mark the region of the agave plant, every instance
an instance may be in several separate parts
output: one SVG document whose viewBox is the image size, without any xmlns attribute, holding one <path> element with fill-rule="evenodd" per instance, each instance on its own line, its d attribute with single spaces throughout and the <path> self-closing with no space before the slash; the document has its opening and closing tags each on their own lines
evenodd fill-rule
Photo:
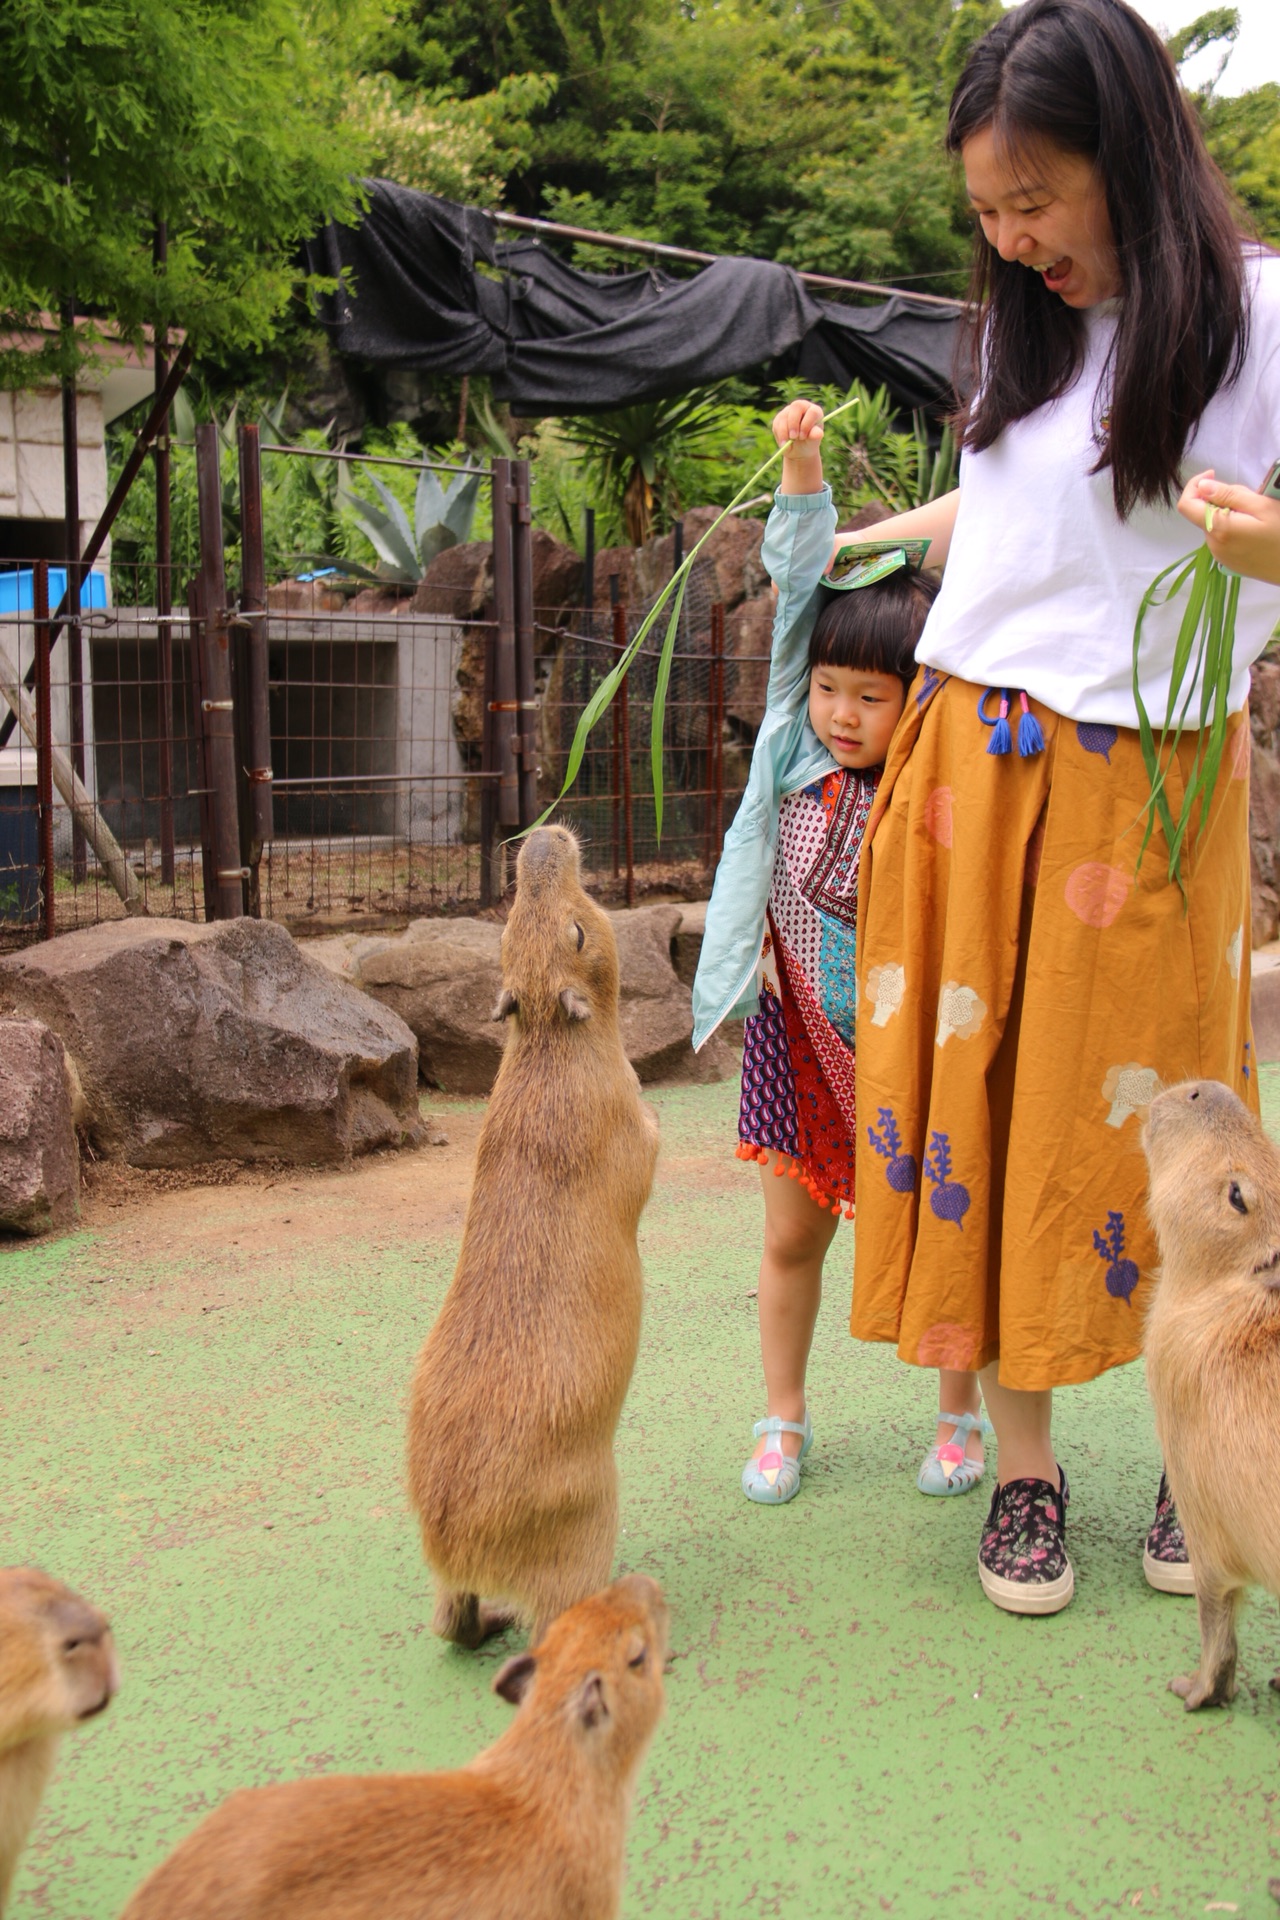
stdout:
<svg viewBox="0 0 1280 1920">
<path fill-rule="evenodd" d="M 435 473 L 423 466 L 417 481 L 413 525 L 397 496 L 374 474 L 367 476 L 382 503 L 380 508 L 356 490 L 344 466 L 339 473 L 336 493 L 339 509 L 350 516 L 380 556 L 375 570 L 339 555 L 306 555 L 308 563 L 378 584 L 416 586 L 440 552 L 469 538 L 484 474 L 482 468 L 456 478 L 446 490 Z"/>
</svg>

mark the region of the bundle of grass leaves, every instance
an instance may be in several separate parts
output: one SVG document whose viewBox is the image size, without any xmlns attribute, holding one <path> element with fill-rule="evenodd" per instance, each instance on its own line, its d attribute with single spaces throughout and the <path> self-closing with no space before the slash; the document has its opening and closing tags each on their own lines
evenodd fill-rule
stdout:
<svg viewBox="0 0 1280 1920">
<path fill-rule="evenodd" d="M 1144 833 L 1134 873 L 1138 871 L 1158 820 L 1163 830 L 1168 853 L 1168 878 L 1187 896 L 1180 862 L 1194 815 L 1198 835 L 1206 824 L 1225 748 L 1240 579 L 1219 565 L 1206 545 L 1173 563 L 1156 577 L 1142 598 L 1135 625 L 1133 645 L 1133 690 L 1142 752 L 1150 786 Z M 1144 620 L 1151 608 L 1172 602 L 1186 588 L 1187 596 L 1174 652 L 1165 717 L 1157 740 L 1140 691 L 1141 644 Z M 1166 789 L 1182 735 L 1198 697 L 1197 742 L 1178 817 L 1175 822 Z"/>
</svg>

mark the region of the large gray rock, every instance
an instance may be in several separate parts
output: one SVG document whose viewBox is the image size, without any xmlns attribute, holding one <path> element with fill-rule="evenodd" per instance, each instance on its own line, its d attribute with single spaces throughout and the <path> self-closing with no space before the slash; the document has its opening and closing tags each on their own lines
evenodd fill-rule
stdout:
<svg viewBox="0 0 1280 1920">
<path fill-rule="evenodd" d="M 422 1076 L 448 1093 L 485 1095 L 491 1089 L 501 1056 L 506 1030 L 491 1017 L 501 988 L 500 924 L 476 919 L 423 919 L 396 936 L 339 936 L 307 943 L 320 962 L 396 1011 L 417 1035 Z M 692 1023 L 690 985 L 677 969 L 683 908 L 668 904 L 610 913 L 618 944 L 621 988 L 620 1024 L 627 1053 L 642 1081 L 705 1082 L 723 1079 L 736 1070 L 732 1050 L 718 1037 L 696 1056 L 690 1045 Z"/>
<path fill-rule="evenodd" d="M 71 1088 L 63 1046 L 55 1034 L 38 1020 L 0 1019 L 0 1230 L 32 1236 L 75 1224 L 79 1207 L 79 1149 L 73 1121 Z"/>
<path fill-rule="evenodd" d="M 0 1008 L 41 1020 L 59 1036 L 79 1074 L 92 1142 L 99 1153 L 141 1166 L 172 1167 L 220 1158 L 323 1162 L 419 1139 L 416 1044 L 405 1023 L 307 958 L 284 929 L 270 922 L 240 919 L 206 926 L 172 920 L 120 920 L 61 937 L 0 962 Z"/>
</svg>

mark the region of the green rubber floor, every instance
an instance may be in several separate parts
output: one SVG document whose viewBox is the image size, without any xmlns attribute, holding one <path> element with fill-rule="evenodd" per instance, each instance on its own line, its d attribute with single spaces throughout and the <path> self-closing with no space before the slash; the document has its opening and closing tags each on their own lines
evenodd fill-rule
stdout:
<svg viewBox="0 0 1280 1920">
<path fill-rule="evenodd" d="M 1075 1604 L 1054 1620 L 1007 1618 L 982 1599 L 974 1563 L 985 1498 L 924 1500 L 913 1479 L 931 1430 L 932 1379 L 848 1338 L 849 1229 L 834 1246 L 810 1382 L 817 1440 L 798 1500 L 783 1510 L 750 1506 L 737 1485 L 760 1397 L 753 1298 L 761 1208 L 754 1173 L 731 1158 L 736 1092 L 728 1086 L 658 1092 L 665 1152 L 642 1232 L 649 1298 L 641 1358 L 618 1438 L 623 1494 L 619 1565 L 658 1576 L 675 1610 L 669 1709 L 644 1771 L 631 1830 L 624 1914 L 676 1920 L 765 1915 L 807 1920 L 866 1915 L 1011 1920 L 1037 1915 L 1271 1916 L 1268 1876 L 1280 1873 L 1280 1698 L 1266 1683 L 1280 1663 L 1280 1620 L 1262 1599 L 1243 1620 L 1241 1691 L 1232 1709 L 1188 1717 L 1165 1683 L 1194 1662 L 1195 1605 L 1148 1591 L 1139 1564 L 1160 1466 L 1140 1367 L 1059 1396 L 1059 1450 L 1071 1473 Z M 0 1561 L 41 1563 L 93 1597 L 114 1619 L 126 1680 L 112 1712 L 69 1740 L 17 1881 L 10 1920 L 104 1920 L 195 1820 L 235 1787 L 314 1771 L 456 1766 L 497 1735 L 510 1711 L 487 1690 L 505 1647 L 463 1656 L 430 1637 L 427 1585 L 401 1487 L 402 1411 L 411 1361 L 451 1274 L 458 1225 L 423 1243 L 385 1215 L 337 1244 L 256 1257 L 251 1240 L 207 1255 L 207 1286 L 98 1232 L 0 1255 Z M 1266 1090 L 1280 1119 L 1280 1080 Z"/>
</svg>

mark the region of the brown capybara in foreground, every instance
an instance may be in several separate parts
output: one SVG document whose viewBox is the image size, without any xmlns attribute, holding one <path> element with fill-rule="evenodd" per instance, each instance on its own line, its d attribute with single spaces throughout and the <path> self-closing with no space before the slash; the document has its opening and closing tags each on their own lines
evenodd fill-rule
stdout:
<svg viewBox="0 0 1280 1920">
<path fill-rule="evenodd" d="M 515 1719 L 500 1739 L 461 1770 L 426 1774 L 321 1777 L 237 1792 L 198 1827 L 132 1897 L 122 1920 L 613 1920 L 620 1902 L 626 1832 L 636 1773 L 663 1708 L 668 1613 L 656 1582 L 631 1575 L 557 1618 L 535 1650 L 509 1659 L 494 1681 L 495 1691 L 519 1706 Z"/>
<path fill-rule="evenodd" d="M 1195 1576 L 1201 1643 L 1197 1673 L 1170 1683 L 1189 1709 L 1225 1704 L 1235 1695 L 1236 1610 L 1246 1587 L 1257 1584 L 1280 1596 L 1280 1330 L 1280 1155 L 1239 1097 L 1218 1082 L 1192 1081 L 1171 1087 L 1153 1100 L 1144 1136 L 1149 1168 L 1149 1211 L 1160 1249 L 1161 1271 L 1145 1328 L 1147 1377 L 1166 1465 Z"/>
<path fill-rule="evenodd" d="M 120 1681 L 110 1631 L 105 1617 L 62 1583 L 31 1567 L 0 1568 L 0 1914 L 4 1909 L 19 1854 L 26 1841 L 54 1765 L 61 1735 L 104 1710 Z"/>
<path fill-rule="evenodd" d="M 557 825 L 530 833 L 518 856 L 516 896 L 502 938 L 503 988 L 494 1017 L 510 1021 L 506 1046 L 483 1125 L 458 1263 L 439 1315 L 419 1355 L 410 1393 L 407 1481 L 438 1590 L 433 1629 L 469 1647 L 518 1617 L 540 1632 L 559 1612 L 606 1583 L 618 1528 L 613 1437 L 636 1357 L 643 1299 L 636 1229 L 653 1182 L 658 1126 L 624 1050 L 618 1023 L 618 963 L 612 924 L 581 886 L 577 841 Z"/>
</svg>

